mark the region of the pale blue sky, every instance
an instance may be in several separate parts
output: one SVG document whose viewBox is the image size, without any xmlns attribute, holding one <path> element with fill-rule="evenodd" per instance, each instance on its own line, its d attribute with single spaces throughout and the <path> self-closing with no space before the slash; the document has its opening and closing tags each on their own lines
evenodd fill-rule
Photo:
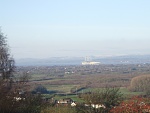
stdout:
<svg viewBox="0 0 150 113">
<path fill-rule="evenodd" d="M 100 56 L 115 55 L 138 54 L 150 54 L 150 4 L 150 0 L 0 0 L 0 26 L 2 27 L 2 31 L 6 34 L 8 38 L 8 42 L 10 46 L 12 55 L 16 58 L 47 58 L 51 57 L 72 56 Z"/>
</svg>

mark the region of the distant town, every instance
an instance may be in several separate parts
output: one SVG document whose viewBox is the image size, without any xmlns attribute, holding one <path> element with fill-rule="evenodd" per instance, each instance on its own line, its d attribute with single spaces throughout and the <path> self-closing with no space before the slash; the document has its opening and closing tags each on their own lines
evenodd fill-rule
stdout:
<svg viewBox="0 0 150 113">
<path fill-rule="evenodd" d="M 139 64 L 139 63 L 141 64 L 150 63 L 150 55 L 127 55 L 123 56 L 115 56 L 105 57 L 91 56 L 85 57 L 87 56 L 83 57 L 53 57 L 45 59 L 39 59 L 29 58 L 19 59 L 15 59 L 17 67 L 18 66 L 53 66 L 58 65 L 56 66 L 61 65 L 91 65 L 108 64 Z"/>
</svg>

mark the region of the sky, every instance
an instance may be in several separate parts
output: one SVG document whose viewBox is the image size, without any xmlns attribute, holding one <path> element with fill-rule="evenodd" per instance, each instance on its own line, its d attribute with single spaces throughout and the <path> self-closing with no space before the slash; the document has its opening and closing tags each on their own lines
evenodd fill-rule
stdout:
<svg viewBox="0 0 150 113">
<path fill-rule="evenodd" d="M 62 57 L 74 57 L 97 56 L 106 56 L 129 55 L 145 55 L 150 54 L 150 14 L 150 0 L 0 0 L 0 24 L 2 32 L 7 36 L 8 43 L 12 56 L 17 59 L 22 58 L 39 58 Z"/>
</svg>

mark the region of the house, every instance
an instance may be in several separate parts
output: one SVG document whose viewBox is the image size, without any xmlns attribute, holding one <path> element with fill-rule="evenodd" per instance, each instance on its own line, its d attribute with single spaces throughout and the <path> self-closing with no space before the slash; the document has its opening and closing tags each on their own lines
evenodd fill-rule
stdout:
<svg viewBox="0 0 150 113">
<path fill-rule="evenodd" d="M 72 107 L 75 107 L 77 104 L 70 98 L 63 98 L 65 99 L 60 99 L 59 102 L 58 100 L 56 105 L 59 106 L 59 105 L 68 106 L 68 105 Z"/>
<path fill-rule="evenodd" d="M 24 95 L 25 93 L 25 91 L 21 89 L 21 91 L 20 89 L 18 93 L 20 94 L 18 95 Z"/>
<path fill-rule="evenodd" d="M 56 102 L 59 104 L 65 104 L 72 103 L 74 101 L 70 98 L 65 98 L 64 99 L 60 99 L 60 100 Z"/>
<path fill-rule="evenodd" d="M 86 107 L 92 106 L 90 107 L 95 108 L 97 109 L 100 108 L 107 108 L 102 104 L 90 104 L 92 105 L 88 104 L 85 104 Z"/>
<path fill-rule="evenodd" d="M 25 100 L 25 98 L 18 97 L 14 97 L 14 100 L 18 102 L 18 101 Z"/>
<path fill-rule="evenodd" d="M 107 108 L 102 104 L 91 104 L 92 107 L 97 109 L 100 108 Z"/>
<path fill-rule="evenodd" d="M 75 101 L 74 103 L 73 101 L 71 104 L 72 107 L 75 107 L 76 105 Z"/>
</svg>

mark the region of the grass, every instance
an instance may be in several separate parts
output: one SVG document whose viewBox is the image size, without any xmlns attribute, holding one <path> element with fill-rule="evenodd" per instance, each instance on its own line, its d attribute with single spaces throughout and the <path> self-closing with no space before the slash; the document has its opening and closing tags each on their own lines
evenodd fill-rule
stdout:
<svg viewBox="0 0 150 113">
<path fill-rule="evenodd" d="M 142 92 L 132 92 L 127 89 L 128 88 L 122 87 L 121 86 L 120 91 L 121 93 L 125 95 L 140 95 L 144 93 Z"/>
<path fill-rule="evenodd" d="M 73 88 L 79 86 L 77 85 L 43 85 L 48 89 L 46 90 L 52 91 L 56 91 L 64 93 L 70 93 L 70 90 Z"/>
<path fill-rule="evenodd" d="M 65 98 L 70 98 L 74 101 L 81 103 L 85 101 L 83 100 L 82 99 L 77 96 L 79 95 L 67 93 L 62 93 L 64 94 L 56 94 L 54 97 L 54 99 L 59 100 Z M 123 87 L 122 88 L 121 86 L 120 91 L 123 95 L 123 96 L 128 97 L 135 95 L 139 95 L 144 93 L 140 92 L 130 92 L 127 88 Z M 93 92 L 94 91 L 102 90 L 102 88 L 86 88 L 88 89 L 84 89 L 83 91 L 77 92 L 79 93 L 83 93 L 91 91 Z M 54 88 L 54 89 L 58 89 L 57 90 L 62 87 L 66 88 L 67 86 L 67 88 L 72 87 L 74 86 L 67 85 L 69 86 L 65 85 L 61 86 L 57 86 L 53 85 L 55 86 L 50 86 Z M 54 95 L 46 94 L 48 95 L 44 95 L 44 97 L 51 97 Z"/>
<path fill-rule="evenodd" d="M 133 92 L 129 91 L 126 87 L 122 87 L 121 86 L 120 91 L 123 95 L 132 95 L 130 96 L 135 95 L 140 95 L 144 93 L 142 92 Z M 84 89 L 81 91 L 77 93 L 83 93 L 90 92 L 99 91 L 103 89 L 104 88 L 86 88 L 88 89 Z"/>
</svg>

